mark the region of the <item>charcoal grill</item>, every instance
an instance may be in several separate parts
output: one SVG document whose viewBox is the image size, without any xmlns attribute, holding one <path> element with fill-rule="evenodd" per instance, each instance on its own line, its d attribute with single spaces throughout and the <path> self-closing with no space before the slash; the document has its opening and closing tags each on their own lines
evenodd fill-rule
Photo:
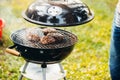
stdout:
<svg viewBox="0 0 120 80">
<path fill-rule="evenodd" d="M 63 75 L 61 76 L 62 75 L 58 75 L 61 79 L 61 77 L 65 79 L 63 80 L 66 80 L 65 75 L 65 73 L 60 63 L 63 59 L 64 59 L 70 54 L 73 49 L 75 44 L 77 41 L 77 37 L 73 34 L 70 32 L 64 30 L 58 29 L 56 27 L 56 30 L 64 36 L 64 38 L 61 42 L 52 44 L 48 44 L 46 45 L 42 44 L 37 41 L 32 42 L 28 40 L 27 35 L 28 30 L 32 28 L 23 28 L 25 29 L 18 30 L 15 32 L 11 34 L 11 40 L 13 41 L 14 45 L 9 47 L 9 48 L 6 49 L 6 53 L 7 52 L 16 56 L 22 56 L 26 61 L 26 63 L 22 69 L 21 74 L 19 80 L 22 80 L 24 74 L 25 77 L 27 74 L 25 76 L 24 72 L 25 73 L 28 65 L 28 69 L 30 65 L 31 66 L 35 64 L 29 65 L 29 64 L 33 63 L 37 64 L 41 64 L 41 66 L 43 74 L 43 80 L 47 80 L 50 78 L 46 79 L 46 69 L 48 64 L 52 64 L 54 63 L 55 65 L 55 62 L 58 66 L 55 67 L 58 67 L 59 65 L 60 70 L 59 73 Z M 11 49 L 13 48 L 17 49 L 15 50 Z M 44 29 L 42 28 L 37 28 L 40 29 Z M 32 79 L 31 77 L 28 78 Z M 34 32 L 36 32 L 35 30 Z M 58 73 L 57 71 L 56 73 Z M 60 64 L 57 64 L 58 63 Z M 48 68 L 49 70 L 49 67 Z"/>
<path fill-rule="evenodd" d="M 22 80 L 23 76 L 30 79 L 34 80 L 58 80 L 64 78 L 64 80 L 66 80 L 66 73 L 60 63 L 63 60 L 70 54 L 73 49 L 75 44 L 77 41 L 77 37 L 73 34 L 70 32 L 55 28 L 57 29 L 59 33 L 61 33 L 64 37 L 63 41 L 57 43 L 44 45 L 38 42 L 39 41 L 30 42 L 26 37 L 26 32 L 28 29 L 29 28 L 25 28 L 23 29 L 15 31 L 17 32 L 12 33 L 10 37 L 14 44 L 14 45 L 6 49 L 6 53 L 7 52 L 16 56 L 22 56 L 26 61 L 26 63 L 21 67 L 20 72 L 21 70 L 21 76 L 20 74 L 19 80 Z M 24 11 L 23 11 L 22 15 L 24 19 L 32 23 L 45 26 L 52 27 L 67 27 L 85 24 L 86 23 L 90 21 L 94 18 L 94 14 L 85 3 L 84 3 L 79 0 L 36 0 L 36 1 L 29 5 L 29 7 Z M 36 73 L 41 73 L 36 75 L 41 75 L 42 78 L 39 79 L 38 77 L 36 78 L 32 76 L 37 74 L 33 74 L 36 71 Z M 49 74 L 50 76 L 48 76 L 48 71 L 52 72 L 54 73 Z M 54 72 L 54 69 L 58 69 L 59 67 L 59 70 Z M 58 78 L 54 78 L 57 76 L 56 74 L 58 73 Z M 14 47 L 17 50 L 13 50 Z M 54 76 L 52 79 L 51 79 L 51 76 Z M 37 70 L 36 69 L 40 68 Z M 39 66 L 40 64 L 40 67 Z"/>
<path fill-rule="evenodd" d="M 77 37 L 73 34 L 67 31 L 61 30 L 62 29 L 57 29 L 61 34 L 65 36 L 62 42 L 51 44 L 46 45 L 42 44 L 39 42 L 38 41 L 34 42 L 29 41 L 26 34 L 28 32 L 26 31 L 30 29 L 28 28 L 24 28 L 26 29 L 22 29 L 17 31 L 12 34 L 11 35 L 11 39 L 14 43 L 14 45 L 8 48 L 14 48 L 18 51 L 13 51 L 13 49 L 7 49 L 7 53 L 8 52 L 15 55 L 20 56 L 22 56 L 25 60 L 30 61 L 36 63 L 42 63 L 44 62 L 48 64 L 49 63 L 53 63 L 60 62 L 69 55 L 71 51 L 72 51 L 74 46 L 77 41 Z"/>
</svg>

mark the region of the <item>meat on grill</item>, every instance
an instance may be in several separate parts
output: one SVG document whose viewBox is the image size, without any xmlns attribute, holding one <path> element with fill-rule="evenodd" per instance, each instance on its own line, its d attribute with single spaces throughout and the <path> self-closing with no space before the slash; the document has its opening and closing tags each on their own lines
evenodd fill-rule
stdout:
<svg viewBox="0 0 120 80">
<path fill-rule="evenodd" d="M 35 41 L 39 41 L 40 39 L 40 37 L 38 35 L 34 34 L 29 34 L 28 36 L 28 40 L 34 42 Z"/>
<path fill-rule="evenodd" d="M 46 35 L 49 33 L 56 33 L 58 31 L 56 29 L 52 28 L 46 28 L 42 29 L 42 30 L 45 36 Z"/>
<path fill-rule="evenodd" d="M 42 44 L 51 44 L 61 42 L 64 38 L 64 36 L 59 32 L 55 29 L 53 28 L 43 28 L 45 29 L 41 29 L 37 30 L 39 29 L 34 29 L 30 30 L 29 35 L 27 37 L 29 41 L 34 42 L 40 42 Z"/>
<path fill-rule="evenodd" d="M 55 38 L 56 42 L 61 42 L 64 38 L 64 36 L 60 33 L 56 32 L 58 33 L 48 33 L 47 36 L 51 36 L 51 37 Z"/>
<path fill-rule="evenodd" d="M 30 28 L 32 29 L 28 29 L 26 35 L 27 35 L 26 38 L 30 41 L 34 41 L 32 42 L 36 41 L 39 41 L 41 37 L 42 38 L 44 35 L 44 34 L 41 29 L 37 28 Z"/>
<path fill-rule="evenodd" d="M 43 44 L 49 44 L 57 42 L 56 41 L 54 37 L 50 36 L 45 36 L 41 38 L 40 42 Z"/>
</svg>

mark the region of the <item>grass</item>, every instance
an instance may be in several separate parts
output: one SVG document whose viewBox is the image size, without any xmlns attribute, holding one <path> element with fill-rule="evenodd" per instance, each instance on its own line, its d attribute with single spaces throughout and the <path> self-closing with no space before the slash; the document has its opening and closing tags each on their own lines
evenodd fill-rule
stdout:
<svg viewBox="0 0 120 80">
<path fill-rule="evenodd" d="M 79 40 L 70 56 L 67 57 L 62 63 L 62 64 L 67 72 L 67 80 L 110 80 L 109 67 L 108 65 L 109 61 L 109 54 L 110 38 L 111 28 L 114 12 L 115 7 L 117 0 L 112 1 L 108 0 L 81 0 L 84 2 L 94 11 L 95 15 L 95 16 L 94 20 L 89 23 L 75 27 L 67 28 L 65 29 L 77 35 Z M 23 58 L 20 58 L 7 54 L 4 53 L 5 48 L 13 44 L 9 38 L 10 33 L 14 32 L 16 30 L 26 27 L 37 27 L 41 25 L 35 25 L 28 22 L 22 19 L 21 12 L 28 7 L 28 5 L 34 0 L 1 0 L 0 5 L 0 17 L 4 18 L 6 22 L 6 25 L 3 30 L 3 38 L 2 43 L 0 49 L 0 80 L 17 80 L 19 73 L 19 71 L 18 71 L 20 67 L 24 62 Z"/>
</svg>

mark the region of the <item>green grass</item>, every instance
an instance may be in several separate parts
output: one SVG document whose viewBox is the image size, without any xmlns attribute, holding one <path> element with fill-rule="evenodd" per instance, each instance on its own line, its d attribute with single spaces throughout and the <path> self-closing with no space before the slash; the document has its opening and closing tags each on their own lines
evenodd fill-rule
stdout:
<svg viewBox="0 0 120 80">
<path fill-rule="evenodd" d="M 67 79 L 70 80 L 110 80 L 109 67 L 108 65 L 109 61 L 109 56 L 110 36 L 111 28 L 114 12 L 114 11 L 117 0 L 112 1 L 108 0 L 81 0 L 84 2 L 94 11 L 95 15 L 95 16 L 94 20 L 89 23 L 75 27 L 67 28 L 65 29 L 77 35 L 79 40 L 70 56 L 67 57 L 62 63 L 62 64 L 67 72 Z M 6 25 L 3 30 L 3 38 L 0 50 L 0 80 L 17 80 L 19 73 L 19 71 L 18 71 L 20 67 L 24 62 L 23 58 L 15 57 L 11 55 L 7 54 L 5 54 L 4 49 L 12 44 L 11 39 L 10 41 L 9 36 L 13 31 L 26 27 L 30 27 L 41 26 L 39 25 L 32 24 L 24 20 L 21 15 L 21 12 L 26 9 L 31 2 L 35 0 L 1 0 L 0 5 L 0 17 L 4 18 L 6 22 Z"/>
</svg>

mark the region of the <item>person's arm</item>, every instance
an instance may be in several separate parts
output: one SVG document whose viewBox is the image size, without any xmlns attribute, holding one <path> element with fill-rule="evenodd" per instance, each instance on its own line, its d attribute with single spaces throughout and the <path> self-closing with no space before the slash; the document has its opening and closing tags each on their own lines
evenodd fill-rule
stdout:
<svg viewBox="0 0 120 80">
<path fill-rule="evenodd" d="M 118 0 L 118 3 L 117 3 L 115 15 L 114 22 L 116 26 L 116 27 L 120 27 L 120 0 Z"/>
<path fill-rule="evenodd" d="M 120 80 L 120 0 L 119 0 L 117 5 L 116 8 L 114 16 L 114 19 L 112 27 L 111 35 L 110 50 L 110 56 L 109 63 L 111 78 L 111 80 Z"/>
<path fill-rule="evenodd" d="M 119 0 L 117 4 L 117 6 L 116 9 L 117 7 L 117 12 L 120 13 L 120 0 Z"/>
</svg>

